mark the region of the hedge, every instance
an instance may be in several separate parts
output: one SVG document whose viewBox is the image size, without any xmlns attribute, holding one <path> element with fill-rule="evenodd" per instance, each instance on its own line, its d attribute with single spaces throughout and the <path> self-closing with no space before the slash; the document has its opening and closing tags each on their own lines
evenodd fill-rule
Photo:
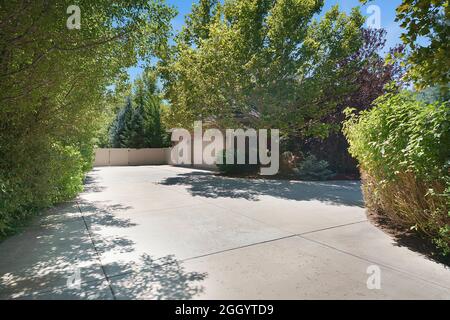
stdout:
<svg viewBox="0 0 450 320">
<path fill-rule="evenodd" d="M 373 110 L 364 111 L 357 115 L 348 110 L 348 119 L 344 125 L 344 132 L 350 144 L 350 153 L 358 160 L 363 177 L 363 190 L 367 208 L 390 218 L 392 222 L 413 230 L 430 239 L 439 248 L 443 255 L 450 254 L 450 121 L 450 102 L 427 103 L 418 99 L 416 94 L 406 91 L 398 93 L 388 93 L 375 101 Z"/>
</svg>

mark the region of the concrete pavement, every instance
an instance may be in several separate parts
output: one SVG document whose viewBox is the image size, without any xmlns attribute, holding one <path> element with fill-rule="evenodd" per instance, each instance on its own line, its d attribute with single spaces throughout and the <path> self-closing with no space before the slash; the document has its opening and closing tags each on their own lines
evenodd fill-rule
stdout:
<svg viewBox="0 0 450 320">
<path fill-rule="evenodd" d="M 367 221 L 358 182 L 301 182 L 270 180 L 253 180 L 219 177 L 205 171 L 167 166 L 147 166 L 143 167 L 114 167 L 96 168 L 89 174 L 85 190 L 75 201 L 55 207 L 33 221 L 30 227 L 0 243 L 0 299 L 376 299 L 450 299 L 450 269 L 399 245 Z M 367 282 L 378 278 L 378 274 L 367 274 L 374 267 L 379 271 L 380 289 L 368 289 Z"/>
</svg>

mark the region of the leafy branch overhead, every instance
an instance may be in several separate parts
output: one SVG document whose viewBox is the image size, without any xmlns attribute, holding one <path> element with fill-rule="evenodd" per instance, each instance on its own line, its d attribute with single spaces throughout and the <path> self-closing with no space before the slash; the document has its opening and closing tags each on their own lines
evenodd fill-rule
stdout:
<svg viewBox="0 0 450 320">
<path fill-rule="evenodd" d="M 171 28 L 170 22 L 176 12 L 162 1 L 132 0 L 113 3 L 106 0 L 81 0 L 76 3 L 81 8 L 82 24 L 79 30 L 69 30 L 66 26 L 68 2 L 59 0 L 53 1 L 37 0 L 33 1 L 2 1 L 0 5 L 0 205 L 0 235 L 10 232 L 11 226 L 39 208 L 72 197 L 81 189 L 84 172 L 91 167 L 94 139 L 104 122 L 107 114 L 104 102 L 108 96 L 104 89 L 115 83 L 120 87 L 128 67 L 135 65 L 140 60 L 148 61 L 152 56 L 164 54 Z"/>
<path fill-rule="evenodd" d="M 190 126 L 194 119 L 202 119 L 220 126 L 245 125 L 256 127 L 278 127 L 284 135 L 306 136 L 326 133 L 328 126 L 322 119 L 337 106 L 341 97 L 353 89 L 352 79 L 361 61 L 347 59 L 359 51 L 362 44 L 362 27 L 365 20 L 357 9 L 353 10 L 350 15 L 341 12 L 335 6 L 319 20 L 314 18 L 322 9 L 323 1 L 284 0 L 280 1 L 226 1 L 222 4 L 216 1 L 202 0 L 193 9 L 169 54 L 159 65 L 164 81 L 166 98 L 171 102 L 171 126 Z"/>
<path fill-rule="evenodd" d="M 448 1 L 442 0 L 403 0 L 401 4 L 396 10 L 397 14 L 396 20 L 404 30 L 401 38 L 411 51 L 407 59 L 411 65 L 409 76 L 416 83 L 417 87 L 422 89 L 428 86 L 436 85 L 441 87 L 442 91 L 448 92 L 448 85 L 450 81 L 450 60 L 448 57 L 450 53 L 450 23 L 449 25 L 450 14 Z M 371 0 L 361 0 L 362 3 L 367 3 Z"/>
</svg>

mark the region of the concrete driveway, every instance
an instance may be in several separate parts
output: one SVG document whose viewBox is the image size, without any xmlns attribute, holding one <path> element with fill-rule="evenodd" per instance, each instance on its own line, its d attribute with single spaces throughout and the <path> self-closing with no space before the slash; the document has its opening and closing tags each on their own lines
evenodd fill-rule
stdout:
<svg viewBox="0 0 450 320">
<path fill-rule="evenodd" d="M 0 243 L 0 298 L 6 299 L 314 299 L 450 299 L 450 269 L 399 245 L 367 221 L 358 182 L 297 182 L 224 178 L 205 171 L 167 166 L 142 167 L 116 167 L 96 168 L 89 175 L 85 190 L 76 201 L 54 208 L 32 222 L 30 227 Z"/>
</svg>

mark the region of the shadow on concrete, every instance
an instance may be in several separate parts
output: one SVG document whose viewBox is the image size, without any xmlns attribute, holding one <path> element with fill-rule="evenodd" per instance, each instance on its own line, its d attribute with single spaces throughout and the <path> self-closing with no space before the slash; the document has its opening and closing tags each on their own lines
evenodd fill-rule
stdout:
<svg viewBox="0 0 450 320">
<path fill-rule="evenodd" d="M 392 237 L 395 242 L 395 245 L 399 247 L 405 247 L 412 251 L 417 252 L 429 260 L 441 263 L 450 268 L 450 255 L 444 256 L 440 253 L 436 246 L 429 238 L 421 236 L 416 232 L 397 224 L 397 223 L 381 213 L 375 212 L 369 209 L 368 214 L 368 218 L 370 222 L 387 234 Z"/>
<path fill-rule="evenodd" d="M 78 201 L 78 205 L 81 212 L 85 220 L 89 227 L 94 226 L 92 225 L 125 228 L 136 226 L 129 218 L 124 218 L 117 215 L 128 210 L 133 208 L 133 207 L 120 204 L 105 204 L 101 201 Z"/>
<path fill-rule="evenodd" d="M 197 196 L 209 198 L 240 198 L 252 201 L 258 201 L 260 196 L 270 196 L 283 199 L 302 201 L 306 201 L 315 200 L 332 204 L 364 207 L 364 204 L 359 181 L 333 181 L 319 182 L 279 180 L 238 178 L 234 178 L 219 176 L 212 173 L 197 172 L 179 174 L 174 177 L 167 178 L 159 183 L 166 186 L 181 185 L 187 186 L 188 190 L 193 196 Z"/>
<path fill-rule="evenodd" d="M 85 227 L 80 218 L 76 219 L 67 220 L 59 219 L 47 219 L 41 224 L 37 222 L 20 233 L 7 239 L 0 244 L 0 299 L 12 299 L 21 298 L 50 290 L 54 288 L 66 285 L 67 279 L 73 275 L 77 268 L 81 271 L 81 281 L 86 282 L 103 279 L 103 275 L 90 239 Z M 69 209 L 65 211 L 71 211 L 75 214 L 78 210 L 77 204 L 71 204 Z M 58 215 L 57 211 L 51 214 Z"/>
<path fill-rule="evenodd" d="M 27 300 L 39 300 L 43 299 L 50 300 L 69 300 L 92 299 L 108 300 L 112 299 L 127 300 L 145 299 L 160 300 L 180 300 L 191 299 L 202 293 L 205 290 L 201 283 L 207 277 L 207 273 L 190 272 L 186 272 L 181 262 L 171 255 L 156 259 L 146 254 L 141 256 L 140 260 L 132 264 L 132 270 L 126 274 L 109 278 L 109 282 L 105 281 L 92 281 L 85 283 L 81 283 L 79 288 L 72 288 L 65 286 L 57 287 L 50 291 L 40 292 L 34 294 L 18 296 L 15 298 Z M 119 264 L 115 267 L 124 267 Z"/>
<path fill-rule="evenodd" d="M 112 287 L 115 294 L 118 299 L 127 299 L 180 300 L 191 299 L 204 291 L 204 287 L 201 285 L 201 281 L 206 280 L 207 273 L 191 272 L 186 272 L 181 262 L 172 255 L 165 256 L 161 258 L 156 259 L 146 254 L 141 256 L 140 261 L 131 265 L 131 272 L 124 275 L 111 278 Z"/>
<path fill-rule="evenodd" d="M 84 193 L 101 192 L 105 190 L 106 189 L 104 186 L 100 186 L 98 182 L 98 177 L 94 174 L 99 170 L 93 169 L 89 174 L 85 176 L 84 180 L 83 191 Z"/>
<path fill-rule="evenodd" d="M 103 237 L 96 235 L 95 228 L 113 227 L 130 228 L 136 225 L 129 220 L 115 216 L 114 213 L 128 208 L 119 204 L 97 207 L 94 203 L 82 202 L 78 204 L 70 203 L 51 210 L 37 219 L 31 226 L 20 233 L 7 239 L 0 244 L 0 299 L 114 299 L 109 285 L 105 278 L 100 259 L 100 254 L 131 252 L 135 251 L 135 244 L 132 240 L 114 235 Z M 153 259 L 150 254 L 141 257 L 139 263 L 131 264 L 131 273 L 125 278 L 118 277 L 114 287 L 126 299 L 149 297 L 153 299 L 187 299 L 200 292 L 203 288 L 197 283 L 205 279 L 206 275 L 193 272 L 184 272 L 180 261 L 173 256 L 168 256 L 158 259 Z M 79 269 L 79 288 L 74 288 L 68 285 L 68 280 L 73 278 Z M 130 264 L 124 265 L 113 262 L 118 270 L 130 270 Z M 88 232 L 86 225 L 90 226 Z"/>
</svg>

